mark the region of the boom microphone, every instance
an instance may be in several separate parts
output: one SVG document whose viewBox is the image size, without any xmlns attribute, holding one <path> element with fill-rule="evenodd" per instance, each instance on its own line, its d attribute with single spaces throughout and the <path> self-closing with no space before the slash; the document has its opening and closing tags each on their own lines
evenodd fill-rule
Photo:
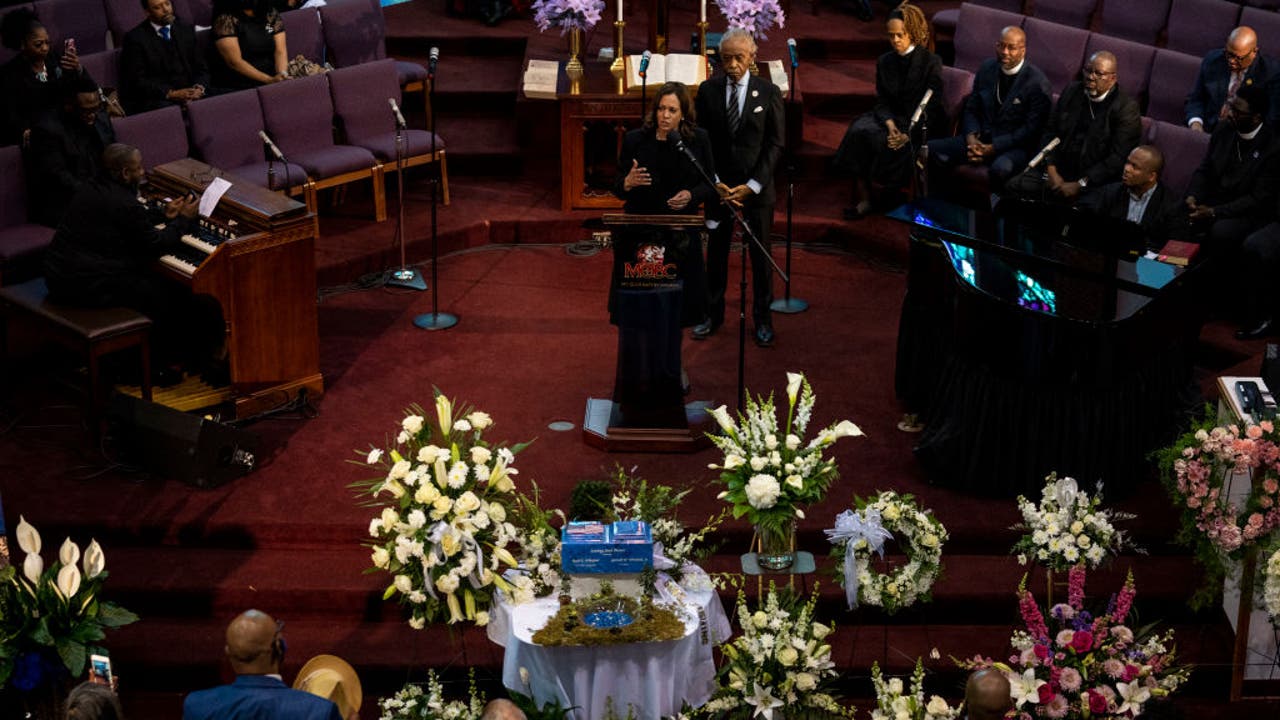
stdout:
<svg viewBox="0 0 1280 720">
<path fill-rule="evenodd" d="M 435 75 L 440 54 L 439 47 L 431 47 L 429 52 L 428 73 L 428 78 L 433 79 Z"/>
<path fill-rule="evenodd" d="M 1044 160 L 1045 156 L 1060 144 L 1060 138 L 1054 137 L 1034 156 L 1027 166 L 1027 170 L 1033 169 Z"/>
<path fill-rule="evenodd" d="M 649 50 L 645 50 L 642 55 L 638 73 L 641 78 L 647 77 L 647 70 L 649 66 L 651 58 L 651 53 Z"/>
<path fill-rule="evenodd" d="M 394 98 L 388 98 L 388 102 L 395 116 L 399 128 L 403 128 L 408 127 L 397 103 Z"/>
<path fill-rule="evenodd" d="M 918 106 L 911 117 L 909 125 L 913 128 L 917 124 L 924 112 L 928 103 L 931 99 L 933 94 L 933 88 L 927 89 Z"/>
<path fill-rule="evenodd" d="M 272 140 L 268 134 L 263 130 L 259 130 L 258 134 L 260 138 L 269 149 L 275 158 L 282 162 L 287 162 L 282 152 L 276 144 Z"/>
<path fill-rule="evenodd" d="M 796 40 L 793 38 L 788 38 L 787 45 L 790 56 L 791 66 L 793 68 L 798 68 L 799 62 Z"/>
</svg>

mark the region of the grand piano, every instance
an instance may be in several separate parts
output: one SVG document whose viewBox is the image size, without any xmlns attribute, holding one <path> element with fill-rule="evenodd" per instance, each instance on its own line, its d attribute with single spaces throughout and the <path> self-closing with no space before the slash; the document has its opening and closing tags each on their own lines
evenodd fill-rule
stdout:
<svg viewBox="0 0 1280 720">
<path fill-rule="evenodd" d="M 215 177 L 223 177 L 232 183 L 210 218 L 201 219 L 199 230 L 183 238 L 183 245 L 161 258 L 158 270 L 198 294 L 211 295 L 221 305 L 226 324 L 231 393 L 236 417 L 245 417 L 282 406 L 304 395 L 314 398 L 323 392 L 323 379 L 320 373 L 314 244 L 317 233 L 317 218 L 300 203 L 189 158 L 160 165 L 149 171 L 149 183 L 157 201 L 192 191 L 200 194 Z"/>
<path fill-rule="evenodd" d="M 1145 456 L 1165 442 L 1186 408 L 1199 402 L 1192 383 L 1192 353 L 1202 322 L 1195 296 L 1203 267 L 1180 268 L 1145 256 L 1146 241 L 1137 225 L 1034 204 L 1005 203 L 988 212 L 924 198 L 896 209 L 889 216 L 910 225 L 910 267 L 899 332 L 895 387 L 907 410 L 919 413 L 926 424 L 914 452 L 933 483 L 977 494 L 1006 496 L 1036 491 L 1049 471 L 1070 475 L 1089 485 L 1099 480 L 1122 494 L 1151 473 Z"/>
</svg>

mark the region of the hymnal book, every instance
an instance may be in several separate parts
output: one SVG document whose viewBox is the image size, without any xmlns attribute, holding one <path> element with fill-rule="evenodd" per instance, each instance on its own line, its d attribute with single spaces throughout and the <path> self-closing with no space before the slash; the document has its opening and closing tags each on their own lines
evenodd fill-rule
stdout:
<svg viewBox="0 0 1280 720">
<path fill-rule="evenodd" d="M 527 98 L 555 99 L 557 95 L 557 88 L 559 73 L 559 62 L 553 61 L 530 59 L 529 64 L 523 76 L 522 89 Z"/>
<path fill-rule="evenodd" d="M 787 70 L 782 60 L 771 60 L 766 63 L 769 78 L 774 85 L 778 87 L 780 92 L 785 96 L 789 91 L 789 80 Z"/>
<path fill-rule="evenodd" d="M 655 89 L 667 81 L 681 82 L 694 89 L 707 78 L 705 58 L 698 54 L 672 53 L 666 55 L 652 54 L 647 71 L 647 87 Z M 640 77 L 638 72 L 642 61 L 642 55 L 628 55 L 624 62 L 625 67 L 624 76 L 627 81 L 627 88 L 641 87 L 646 81 Z"/>
<path fill-rule="evenodd" d="M 1183 241 L 1169 240 L 1161 249 L 1157 256 L 1158 261 L 1186 267 L 1198 252 L 1200 244 Z"/>
</svg>

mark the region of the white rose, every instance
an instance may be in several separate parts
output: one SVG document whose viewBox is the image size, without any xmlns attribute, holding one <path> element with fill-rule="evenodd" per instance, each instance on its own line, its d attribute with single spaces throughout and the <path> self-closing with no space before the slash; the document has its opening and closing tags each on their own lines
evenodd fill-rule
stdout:
<svg viewBox="0 0 1280 720">
<path fill-rule="evenodd" d="M 801 443 L 801 439 L 797 436 L 793 434 L 788 434 L 786 437 L 785 444 L 788 449 L 793 450 L 797 449 Z"/>
<path fill-rule="evenodd" d="M 412 415 L 405 418 L 402 422 L 402 429 L 412 435 L 418 434 L 423 429 L 424 420 L 422 416 Z"/>
<path fill-rule="evenodd" d="M 458 578 L 450 574 L 445 574 L 436 579 L 435 584 L 436 589 L 445 594 L 450 594 L 454 592 L 458 589 L 459 583 Z"/>
<path fill-rule="evenodd" d="M 420 463 L 431 464 L 435 462 L 436 458 L 440 456 L 444 451 L 440 448 L 434 445 L 428 445 L 419 449 L 417 458 Z"/>
<path fill-rule="evenodd" d="M 439 519 L 443 517 L 449 512 L 453 505 L 453 500 L 447 496 L 442 495 L 433 502 L 431 515 L 433 519 Z"/>
<path fill-rule="evenodd" d="M 371 559 L 374 566 L 380 569 L 385 569 L 389 566 L 390 554 L 385 547 L 376 547 L 373 551 Z"/>
<path fill-rule="evenodd" d="M 762 611 L 756 611 L 753 615 L 751 619 L 756 628 L 764 628 L 768 623 L 768 616 Z"/>
<path fill-rule="evenodd" d="M 817 684 L 817 678 L 814 674 L 806 672 L 800 672 L 795 675 L 795 688 L 802 692 L 807 692 L 816 688 Z"/>
<path fill-rule="evenodd" d="M 381 515 L 382 526 L 387 529 L 392 528 L 399 522 L 400 518 L 397 512 L 390 508 L 383 508 Z"/>
<path fill-rule="evenodd" d="M 428 483 L 424 483 L 419 486 L 414 495 L 414 501 L 422 505 L 430 505 L 434 503 L 436 499 L 440 497 L 440 493 L 434 484 Z"/>
<path fill-rule="evenodd" d="M 949 713 L 950 708 L 946 701 L 939 696 L 935 695 L 930 698 L 926 707 L 926 712 L 932 715 L 944 715 Z"/>
<path fill-rule="evenodd" d="M 776 436 L 772 434 L 768 434 L 765 439 L 765 444 L 766 448 L 772 451 L 777 448 L 778 444 L 778 440 Z"/>
<path fill-rule="evenodd" d="M 481 507 L 481 501 L 473 492 L 468 490 L 461 495 L 454 503 L 454 509 L 458 514 L 473 512 Z"/>
<path fill-rule="evenodd" d="M 406 460 L 400 460 L 394 464 L 388 473 L 387 480 L 397 480 L 403 478 L 408 474 L 412 467 L 411 463 Z"/>
<path fill-rule="evenodd" d="M 753 471 L 758 472 L 764 469 L 769 461 L 764 457 L 755 456 L 750 459 L 750 465 Z"/>
<path fill-rule="evenodd" d="M 471 462 L 478 465 L 488 463 L 492 456 L 491 450 L 482 446 L 475 446 L 470 449 Z"/>
<path fill-rule="evenodd" d="M 1084 523 L 1078 520 L 1071 524 L 1070 529 L 1071 533 L 1075 534 L 1079 534 L 1083 531 L 1084 527 Z"/>
<path fill-rule="evenodd" d="M 507 516 L 504 506 L 497 502 L 493 502 L 488 505 L 488 516 L 497 523 L 505 522 Z"/>
<path fill-rule="evenodd" d="M 412 592 L 412 579 L 406 575 L 396 575 L 394 579 L 394 585 L 397 591 L 407 595 Z"/>
<path fill-rule="evenodd" d="M 799 655 L 796 649 L 790 646 L 784 646 L 778 650 L 776 656 L 779 662 L 785 667 L 789 667 L 795 664 L 799 660 Z"/>
<path fill-rule="evenodd" d="M 898 506 L 894 504 L 890 504 L 882 510 L 882 515 L 885 520 L 893 521 L 899 519 L 901 512 Z"/>
<path fill-rule="evenodd" d="M 472 426 L 477 430 L 483 430 L 490 426 L 493 422 L 489 414 L 482 411 L 473 411 L 466 416 Z"/>
<path fill-rule="evenodd" d="M 897 695 L 901 695 L 904 689 L 902 680 L 899 678 L 891 678 L 888 682 L 888 686 L 890 693 Z"/>
<path fill-rule="evenodd" d="M 1076 541 L 1079 547 L 1087 549 L 1092 543 L 1091 539 L 1086 535 L 1082 534 L 1077 537 Z"/>
</svg>

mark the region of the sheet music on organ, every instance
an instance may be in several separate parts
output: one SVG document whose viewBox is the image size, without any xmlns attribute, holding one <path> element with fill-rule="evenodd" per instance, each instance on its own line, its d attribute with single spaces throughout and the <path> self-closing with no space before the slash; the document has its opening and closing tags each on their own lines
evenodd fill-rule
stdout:
<svg viewBox="0 0 1280 720">
<path fill-rule="evenodd" d="M 223 196 L 232 184 L 223 177 L 218 176 L 211 180 L 201 196 L 199 206 L 199 214 L 203 217 L 210 217 L 213 213 L 218 203 Z"/>
<path fill-rule="evenodd" d="M 694 89 L 707 78 L 705 57 L 698 54 L 680 53 L 672 53 L 666 55 L 652 54 L 647 72 L 647 86 L 655 89 L 665 82 L 672 81 L 680 82 Z M 630 55 L 625 58 L 625 75 L 628 89 L 641 86 L 643 81 L 638 72 L 642 59 L 642 55 Z"/>
</svg>

